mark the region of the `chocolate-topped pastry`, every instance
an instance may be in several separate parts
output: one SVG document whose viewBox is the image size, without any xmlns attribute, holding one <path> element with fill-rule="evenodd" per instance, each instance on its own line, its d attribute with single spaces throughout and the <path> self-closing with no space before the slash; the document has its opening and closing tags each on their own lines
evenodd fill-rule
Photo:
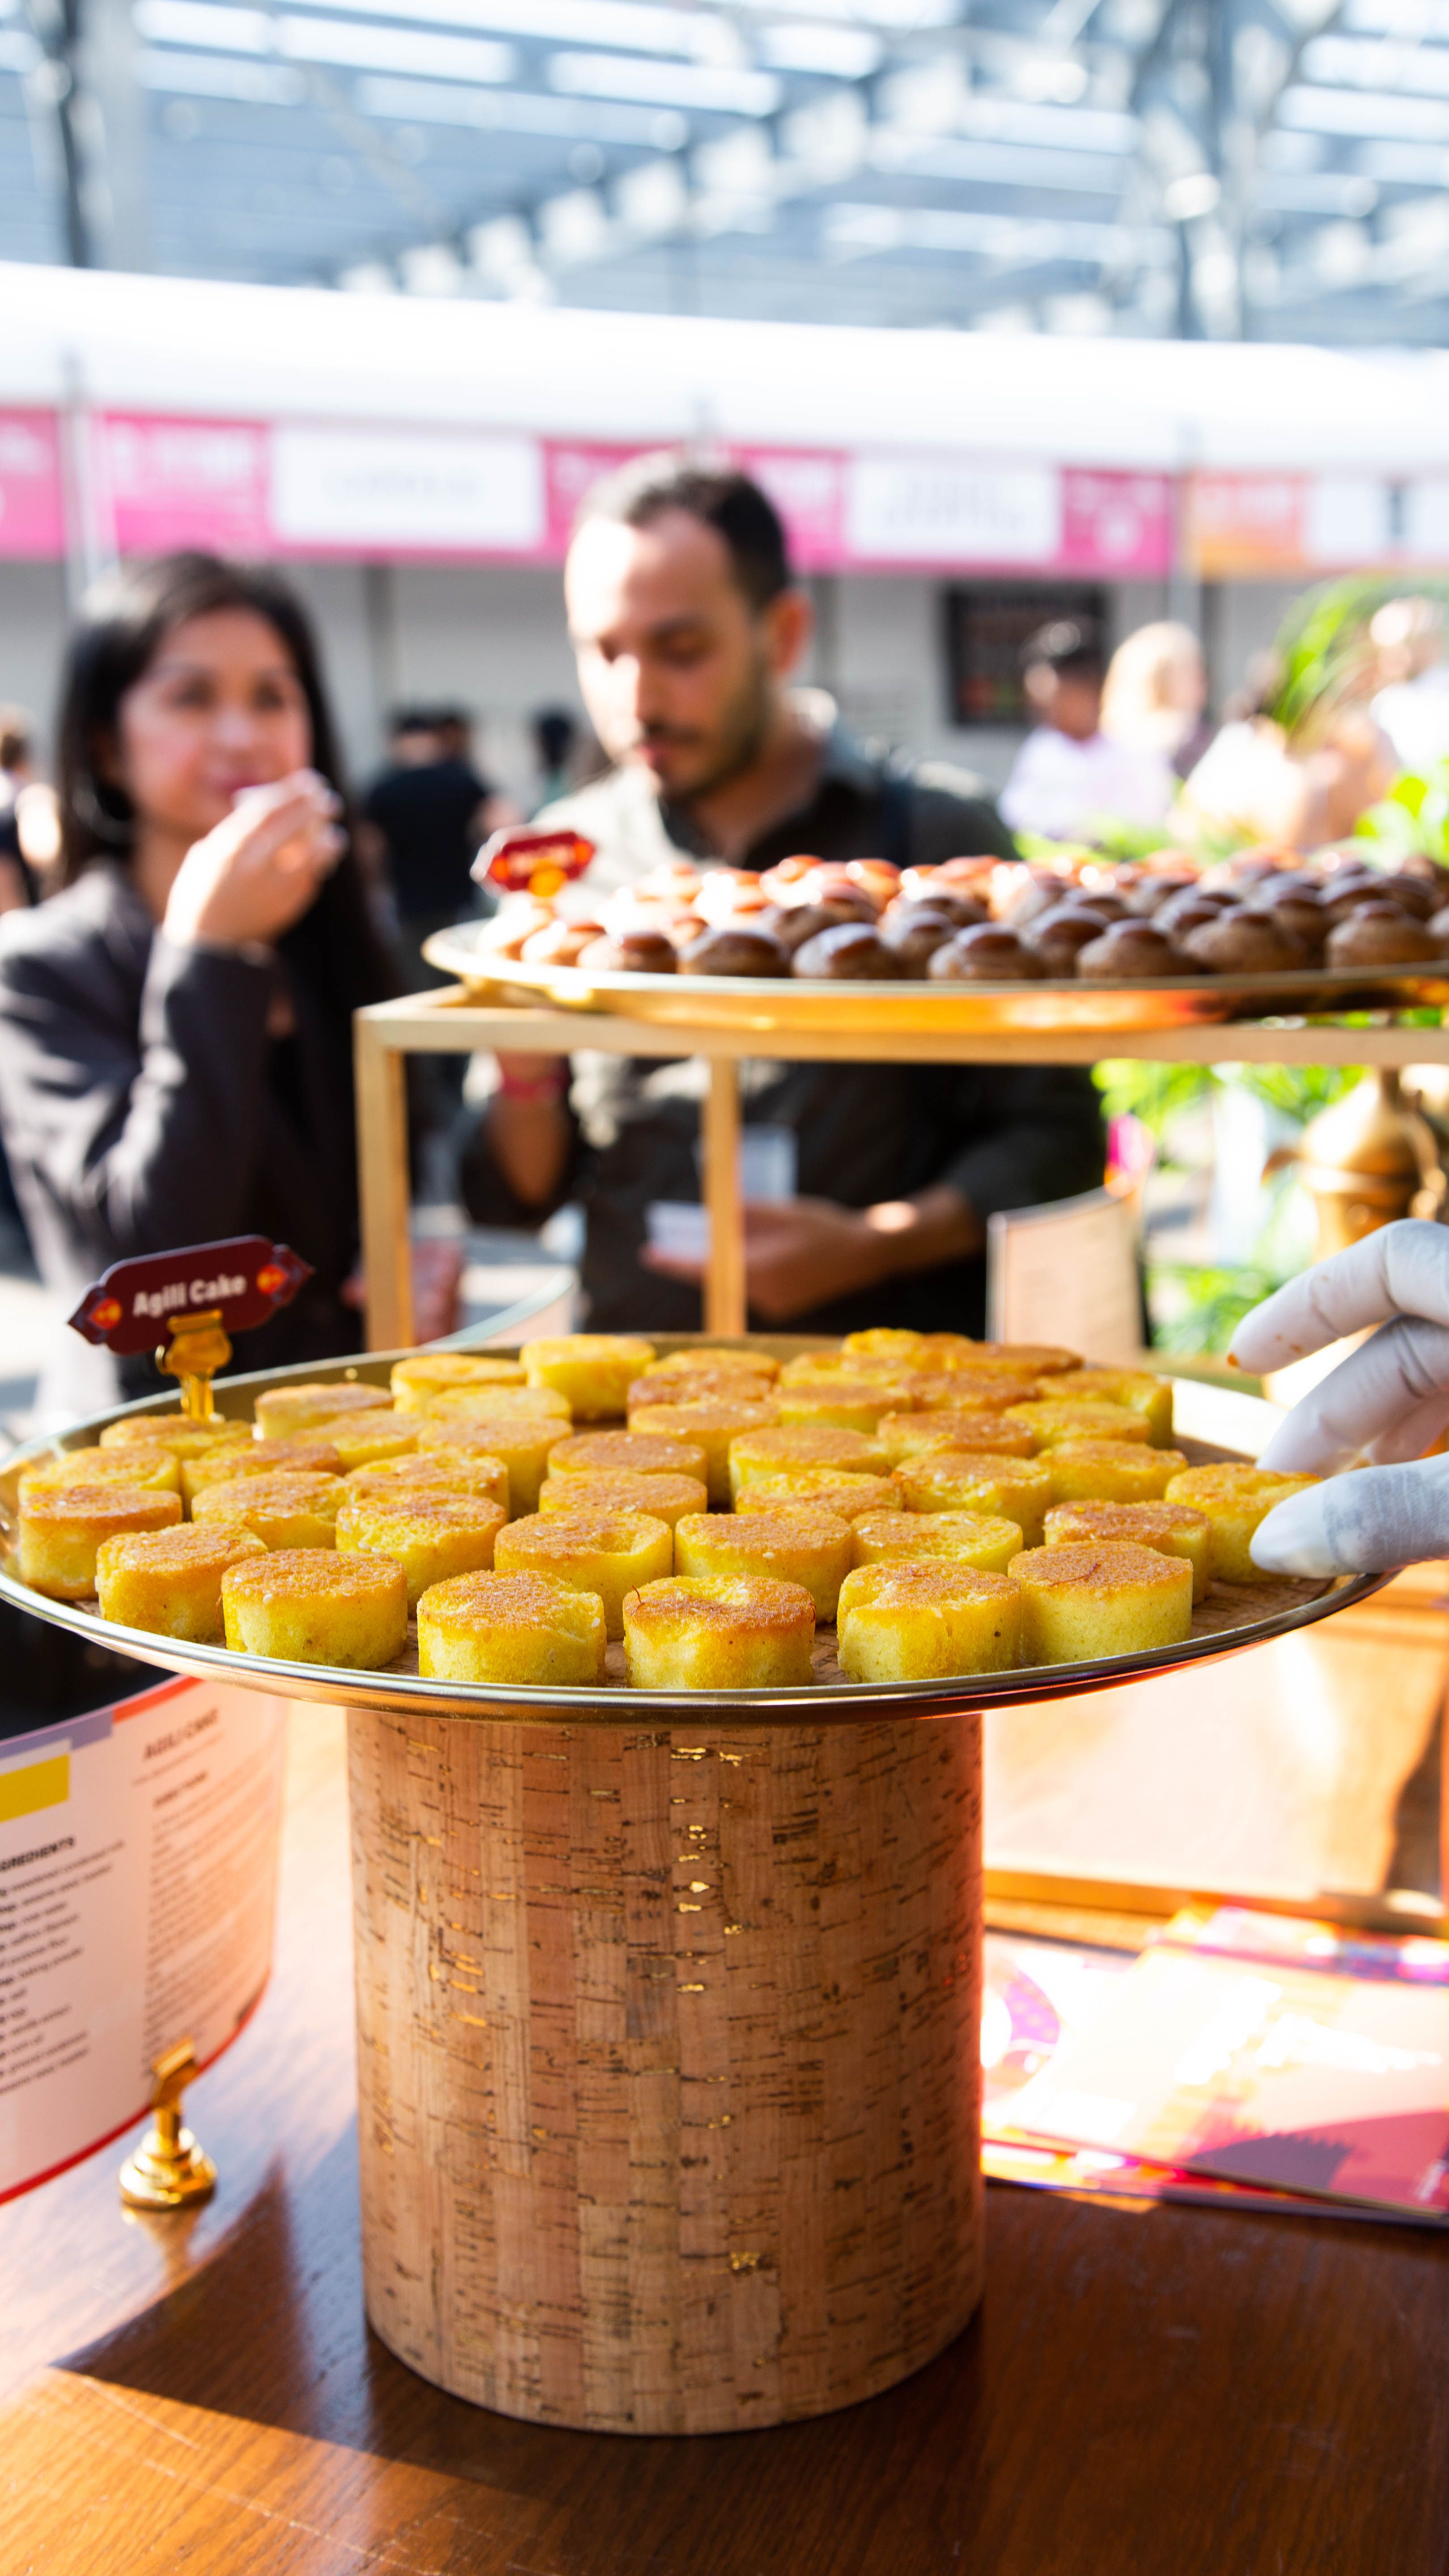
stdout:
<svg viewBox="0 0 1449 2576">
<path fill-rule="evenodd" d="M 784 977 L 790 970 L 790 961 L 780 942 L 758 927 L 741 925 L 709 928 L 678 954 L 677 965 L 680 974 L 759 978 Z"/>
<path fill-rule="evenodd" d="M 1427 921 L 1440 907 L 1442 896 L 1436 887 L 1401 870 L 1381 878 L 1379 884 L 1384 897 L 1392 901 L 1403 911 L 1422 921 Z"/>
<path fill-rule="evenodd" d="M 901 895 L 883 918 L 887 919 L 908 909 L 943 916 L 959 929 L 988 923 L 992 917 L 987 903 L 945 886 L 935 886 L 928 892 Z M 912 876 L 924 877 L 939 872 L 911 871 Z"/>
<path fill-rule="evenodd" d="M 1309 957 L 1316 960 L 1321 954 L 1331 925 L 1324 904 L 1315 896 L 1289 880 L 1285 891 L 1267 887 L 1254 895 L 1246 909 L 1256 916 L 1265 917 L 1285 928 L 1300 942 Z"/>
<path fill-rule="evenodd" d="M 1013 867 L 1010 878 L 994 896 L 994 908 L 999 919 L 1013 929 L 1018 929 L 1044 912 L 1059 905 L 1070 887 L 1055 871 L 1030 867 Z"/>
<path fill-rule="evenodd" d="M 715 866 L 705 871 L 692 898 L 692 908 L 710 924 L 722 924 L 764 911 L 770 904 L 770 895 L 762 890 L 759 875 L 752 871 Z"/>
<path fill-rule="evenodd" d="M 1441 956 L 1449 956 L 1449 904 L 1432 916 L 1426 927 L 1438 944 L 1438 951 Z"/>
<path fill-rule="evenodd" d="M 1227 872 L 1234 886 L 1255 889 L 1259 883 L 1293 867 L 1293 854 L 1274 845 L 1256 845 L 1235 853 Z"/>
<path fill-rule="evenodd" d="M 1097 938 L 1079 950 L 1075 967 L 1078 978 L 1109 981 L 1167 978 L 1182 974 L 1182 963 L 1173 944 L 1153 923 L 1132 917 L 1110 924 Z"/>
<path fill-rule="evenodd" d="M 1441 958 L 1445 951 L 1433 929 L 1387 900 L 1361 905 L 1338 922 L 1329 934 L 1325 954 L 1327 965 L 1342 967 L 1371 967 L 1391 964 L 1428 963 Z"/>
<path fill-rule="evenodd" d="M 796 978 L 846 980 L 893 980 L 901 974 L 901 964 L 873 930 L 864 924 L 846 924 L 826 930 L 809 939 L 795 953 L 792 970 Z"/>
<path fill-rule="evenodd" d="M 1175 939 L 1222 911 L 1234 908 L 1238 899 L 1223 889 L 1197 884 L 1169 897 L 1153 915 L 1154 925 Z"/>
<path fill-rule="evenodd" d="M 1019 933 L 1023 943 L 1039 959 L 1048 978 L 1069 979 L 1075 974 L 1077 955 L 1112 926 L 1107 915 L 1085 905 L 1061 905 L 1038 917 Z"/>
<path fill-rule="evenodd" d="M 1363 906 L 1383 899 L 1384 879 L 1367 869 L 1346 867 L 1334 872 L 1324 883 L 1321 898 L 1331 923 L 1335 925 Z"/>
<path fill-rule="evenodd" d="M 663 933 L 650 930 L 620 931 L 594 938 L 583 948 L 575 962 L 584 967 L 600 971 L 655 974 L 674 973 L 678 962 L 673 945 Z"/>
<path fill-rule="evenodd" d="M 897 901 L 884 913 L 879 928 L 879 938 L 897 960 L 899 972 L 905 977 L 924 975 L 931 955 L 963 926 L 941 905 Z"/>
<path fill-rule="evenodd" d="M 1153 918 L 1166 903 L 1178 895 L 1194 892 L 1198 883 L 1197 871 L 1189 868 L 1178 870 L 1145 871 L 1138 883 L 1131 888 L 1125 898 L 1130 912 L 1139 917 Z"/>
<path fill-rule="evenodd" d="M 999 924 L 972 927 L 959 932 L 935 951 L 928 964 L 928 976 L 934 980 L 1026 981 L 1043 979 L 1044 968 L 1013 930 Z"/>
<path fill-rule="evenodd" d="M 820 863 L 801 884 L 800 893 L 803 900 L 811 904 L 829 903 L 848 907 L 851 917 L 874 923 L 879 906 L 867 889 L 848 872 L 846 865 Z"/>
<path fill-rule="evenodd" d="M 1277 914 L 1239 909 L 1227 912 L 1185 934 L 1180 943 L 1185 957 L 1197 971 L 1230 974 L 1285 972 L 1302 967 L 1307 961 L 1305 950 Z"/>
<path fill-rule="evenodd" d="M 1058 909 L 1086 910 L 1105 922 L 1116 922 L 1130 917 L 1130 907 L 1120 895 L 1109 890 L 1075 885 L 1065 889 Z"/>
<path fill-rule="evenodd" d="M 523 962 L 572 966 L 593 942 L 606 936 L 603 924 L 597 921 L 576 921 L 556 920 L 529 935 L 518 954 Z"/>
<path fill-rule="evenodd" d="M 763 930 L 779 941 L 790 957 L 809 940 L 830 929 L 864 922 L 869 927 L 875 917 L 868 906 L 852 899 L 778 905 L 753 918 L 750 927 Z"/>
<path fill-rule="evenodd" d="M 1443 905 L 1449 896 L 1449 868 L 1426 853 L 1414 852 L 1402 859 L 1399 864 L 1398 874 L 1410 876 L 1431 886 L 1436 895 L 1436 906 Z"/>
</svg>

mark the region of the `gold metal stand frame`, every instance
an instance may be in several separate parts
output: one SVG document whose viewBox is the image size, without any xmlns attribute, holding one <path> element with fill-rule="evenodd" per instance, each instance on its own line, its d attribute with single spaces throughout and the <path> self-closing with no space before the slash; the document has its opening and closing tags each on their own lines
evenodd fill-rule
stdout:
<svg viewBox="0 0 1449 2576">
<path fill-rule="evenodd" d="M 120 2197 L 128 2207 L 151 2211 L 173 2210 L 208 2197 L 216 2187 L 217 2169 L 181 2121 L 182 2094 L 198 2073 L 194 2043 L 189 2038 L 176 2044 L 153 2062 L 153 2126 L 119 2172 Z"/>
</svg>

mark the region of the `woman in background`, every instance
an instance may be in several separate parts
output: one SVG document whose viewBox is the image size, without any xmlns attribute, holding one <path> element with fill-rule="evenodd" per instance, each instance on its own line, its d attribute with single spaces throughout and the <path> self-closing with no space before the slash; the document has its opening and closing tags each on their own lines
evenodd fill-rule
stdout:
<svg viewBox="0 0 1449 2576">
<path fill-rule="evenodd" d="M 251 1231 L 290 1243 L 316 1271 L 292 1306 L 248 1338 L 243 1365 L 257 1368 L 334 1355 L 356 1345 L 357 1319 L 342 1297 L 358 1251 L 350 1036 L 352 1012 L 395 988 L 348 839 L 335 737 L 309 623 L 291 591 L 271 574 L 182 553 L 116 574 L 88 603 L 69 647 L 58 730 L 59 892 L 41 906 L 0 920 L 0 1125 L 43 1280 L 69 1302 L 114 1259 Z M 65 1357 L 42 1385 L 41 1416 L 114 1399 L 116 1364 L 67 1334 Z M 126 1392 L 160 1383 L 145 1360 L 121 1364 Z"/>
<path fill-rule="evenodd" d="M 1166 759 L 1177 778 L 1185 778 L 1207 749 L 1213 730 L 1205 718 L 1207 674 L 1201 645 L 1189 627 L 1172 621 L 1156 621 L 1135 631 L 1118 646 L 1109 665 L 1103 691 L 1100 724 L 1104 737 Z"/>
</svg>

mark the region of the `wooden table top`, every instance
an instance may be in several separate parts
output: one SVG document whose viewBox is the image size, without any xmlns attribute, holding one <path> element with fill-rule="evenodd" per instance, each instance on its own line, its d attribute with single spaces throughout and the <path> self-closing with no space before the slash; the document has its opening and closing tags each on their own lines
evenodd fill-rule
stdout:
<svg viewBox="0 0 1449 2576">
<path fill-rule="evenodd" d="M 191 2119 L 222 2171 L 214 2203 L 178 2220 L 123 2216 L 115 2194 L 120 2145 L 0 2213 L 0 2565 L 3 2576 L 337 2576 L 377 2568 L 411 2576 L 1427 2576 L 1449 2567 L 1449 2241 L 1406 2228 L 1161 2208 L 1142 2214 L 996 2187 L 990 2191 L 988 2292 L 977 2324 L 939 2361 L 892 2393 L 852 2412 L 771 2433 L 650 2442 L 536 2430 L 441 2396 L 371 2339 L 362 2316 L 356 2203 L 346 1833 L 337 1718 L 310 1708 L 297 1717 L 276 1975 L 254 2023 L 190 2096 Z"/>
</svg>

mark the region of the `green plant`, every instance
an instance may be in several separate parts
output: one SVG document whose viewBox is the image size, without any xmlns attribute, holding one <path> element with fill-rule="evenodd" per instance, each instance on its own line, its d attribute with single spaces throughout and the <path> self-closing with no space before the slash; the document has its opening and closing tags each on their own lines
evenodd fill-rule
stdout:
<svg viewBox="0 0 1449 2576">
<path fill-rule="evenodd" d="M 1443 760 L 1426 774 L 1404 773 L 1395 782 L 1386 799 L 1370 809 L 1359 819 L 1355 835 L 1377 844 L 1391 864 L 1420 853 L 1449 863 L 1449 760 Z"/>
<path fill-rule="evenodd" d="M 1220 1267 L 1164 1263 L 1147 1266 L 1147 1291 L 1153 1318 L 1154 1347 L 1183 1354 L 1202 1352 L 1226 1354 L 1240 1320 L 1284 1281 L 1270 1271 L 1250 1266 Z"/>
<path fill-rule="evenodd" d="M 1416 576 L 1411 584 L 1401 575 L 1351 575 L 1317 586 L 1297 599 L 1282 623 L 1273 649 L 1277 668 L 1276 682 L 1263 704 L 1263 712 L 1280 724 L 1295 745 L 1310 735 L 1347 700 L 1367 695 L 1373 650 L 1368 630 L 1376 611 L 1411 587 L 1416 595 L 1449 601 L 1449 582 Z"/>
</svg>

